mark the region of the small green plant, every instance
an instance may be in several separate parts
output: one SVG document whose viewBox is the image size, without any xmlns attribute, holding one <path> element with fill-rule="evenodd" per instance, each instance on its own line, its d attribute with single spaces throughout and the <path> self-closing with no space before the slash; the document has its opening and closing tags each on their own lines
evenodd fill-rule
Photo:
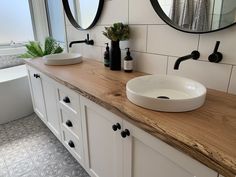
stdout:
<svg viewBox="0 0 236 177">
<path fill-rule="evenodd" d="M 59 43 L 55 41 L 56 40 L 51 37 L 48 37 L 45 39 L 44 48 L 43 50 L 41 44 L 37 41 L 29 41 L 29 43 L 24 46 L 27 48 L 27 52 L 26 53 L 19 56 L 19 58 L 34 58 L 41 57 L 47 55 L 53 54 L 62 53 L 63 51 L 62 47 L 60 47 Z"/>
<path fill-rule="evenodd" d="M 128 40 L 129 38 L 129 26 L 127 25 L 122 24 L 124 23 L 115 23 L 110 27 L 105 27 L 105 31 L 103 31 L 103 35 L 104 35 L 109 39 L 112 41 L 121 41 Z"/>
</svg>

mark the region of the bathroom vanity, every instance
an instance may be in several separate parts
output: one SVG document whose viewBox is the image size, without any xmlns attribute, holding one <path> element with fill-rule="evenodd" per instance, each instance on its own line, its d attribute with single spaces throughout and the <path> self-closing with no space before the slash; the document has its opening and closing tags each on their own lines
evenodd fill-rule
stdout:
<svg viewBox="0 0 236 177">
<path fill-rule="evenodd" d="M 81 64 L 66 66 L 48 66 L 44 65 L 43 61 L 40 57 L 39 59 L 27 60 L 27 64 L 32 97 L 35 112 L 55 135 L 88 172 L 93 177 L 169 177 L 173 176 L 178 177 L 218 177 L 219 173 L 227 177 L 234 177 L 236 172 L 236 96 L 223 93 L 209 89 L 205 105 L 199 109 L 194 111 L 182 113 L 166 113 L 153 111 L 139 107 L 129 102 L 126 96 L 125 87 L 127 81 L 133 78 L 145 74 L 140 72 L 129 73 L 125 73 L 121 71 L 114 72 L 104 67 L 102 63 L 92 60 L 85 59 Z"/>
</svg>

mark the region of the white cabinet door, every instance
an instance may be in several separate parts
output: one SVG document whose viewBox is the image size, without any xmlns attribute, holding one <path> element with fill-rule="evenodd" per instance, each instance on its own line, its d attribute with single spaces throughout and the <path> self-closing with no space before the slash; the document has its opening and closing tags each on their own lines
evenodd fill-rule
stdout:
<svg viewBox="0 0 236 177">
<path fill-rule="evenodd" d="M 122 120 L 118 117 L 94 103 L 83 97 L 81 97 L 83 133 L 85 142 L 85 163 L 87 170 L 92 177 L 123 177 L 122 170 L 122 139 L 120 136 L 120 130 L 115 131 L 111 128 L 118 123 L 122 126 Z"/>
<path fill-rule="evenodd" d="M 46 110 L 47 118 L 47 124 L 49 128 L 54 134 L 57 138 L 61 140 L 59 119 L 57 101 L 58 103 L 58 96 L 56 84 L 54 81 L 45 76 L 43 77 L 42 78 L 42 82 L 44 95 L 45 101 Z"/>
<path fill-rule="evenodd" d="M 34 69 L 28 66 L 28 73 L 29 77 L 30 87 L 32 98 L 32 100 L 34 108 L 35 113 L 40 117 L 42 121 L 46 123 L 47 121 L 45 107 L 44 96 L 42 86 L 42 82 L 40 73 Z"/>
<path fill-rule="evenodd" d="M 130 136 L 124 137 L 124 152 L 123 156 L 124 160 L 124 177 L 178 177 L 217 177 L 217 173 L 205 166 L 191 158 L 171 147 L 165 143 L 150 135 L 140 129 L 125 121 L 123 121 L 124 130 L 126 129 L 130 132 Z"/>
</svg>

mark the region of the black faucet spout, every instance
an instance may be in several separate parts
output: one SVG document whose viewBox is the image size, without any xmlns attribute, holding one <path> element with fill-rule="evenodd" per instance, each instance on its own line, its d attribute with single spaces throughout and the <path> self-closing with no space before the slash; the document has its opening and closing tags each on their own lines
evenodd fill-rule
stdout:
<svg viewBox="0 0 236 177">
<path fill-rule="evenodd" d="M 74 41 L 70 42 L 69 47 L 71 48 L 73 44 L 82 43 L 86 43 L 88 41 L 86 40 L 83 40 L 79 41 Z"/>
<path fill-rule="evenodd" d="M 89 39 L 89 34 L 87 34 L 87 38 L 85 40 L 75 41 L 70 42 L 69 47 L 71 48 L 73 44 L 82 43 L 84 43 L 88 45 L 94 45 L 94 41 Z"/>
<path fill-rule="evenodd" d="M 180 69 L 179 68 L 180 63 L 186 60 L 190 59 L 194 59 L 195 60 L 199 59 L 200 55 L 201 54 L 197 51 L 193 51 L 190 55 L 188 55 L 178 58 L 175 63 L 174 68 L 176 70 Z"/>
</svg>

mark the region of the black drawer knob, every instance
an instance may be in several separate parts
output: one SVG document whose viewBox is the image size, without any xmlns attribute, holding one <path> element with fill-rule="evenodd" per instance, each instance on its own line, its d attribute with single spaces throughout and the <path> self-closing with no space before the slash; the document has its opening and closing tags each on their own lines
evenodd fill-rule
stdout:
<svg viewBox="0 0 236 177">
<path fill-rule="evenodd" d="M 68 96 L 67 96 L 62 100 L 66 103 L 70 103 L 70 100 Z"/>
<path fill-rule="evenodd" d="M 130 133 L 128 129 L 125 129 L 125 130 L 121 132 L 121 136 L 124 138 L 127 138 L 125 137 L 130 136 Z"/>
<path fill-rule="evenodd" d="M 73 125 L 71 121 L 69 119 L 68 121 L 67 119 L 66 124 L 68 127 L 73 127 Z"/>
<path fill-rule="evenodd" d="M 68 143 L 68 144 L 71 148 L 75 148 L 75 146 L 73 142 L 73 141 L 70 140 Z"/>
<path fill-rule="evenodd" d="M 40 78 L 40 76 L 41 75 L 37 74 L 32 75 L 36 78 Z"/>
<path fill-rule="evenodd" d="M 116 125 L 115 123 L 112 127 L 113 130 L 116 131 L 119 129 L 120 131 L 121 127 L 121 126 L 118 122 Z"/>
</svg>

